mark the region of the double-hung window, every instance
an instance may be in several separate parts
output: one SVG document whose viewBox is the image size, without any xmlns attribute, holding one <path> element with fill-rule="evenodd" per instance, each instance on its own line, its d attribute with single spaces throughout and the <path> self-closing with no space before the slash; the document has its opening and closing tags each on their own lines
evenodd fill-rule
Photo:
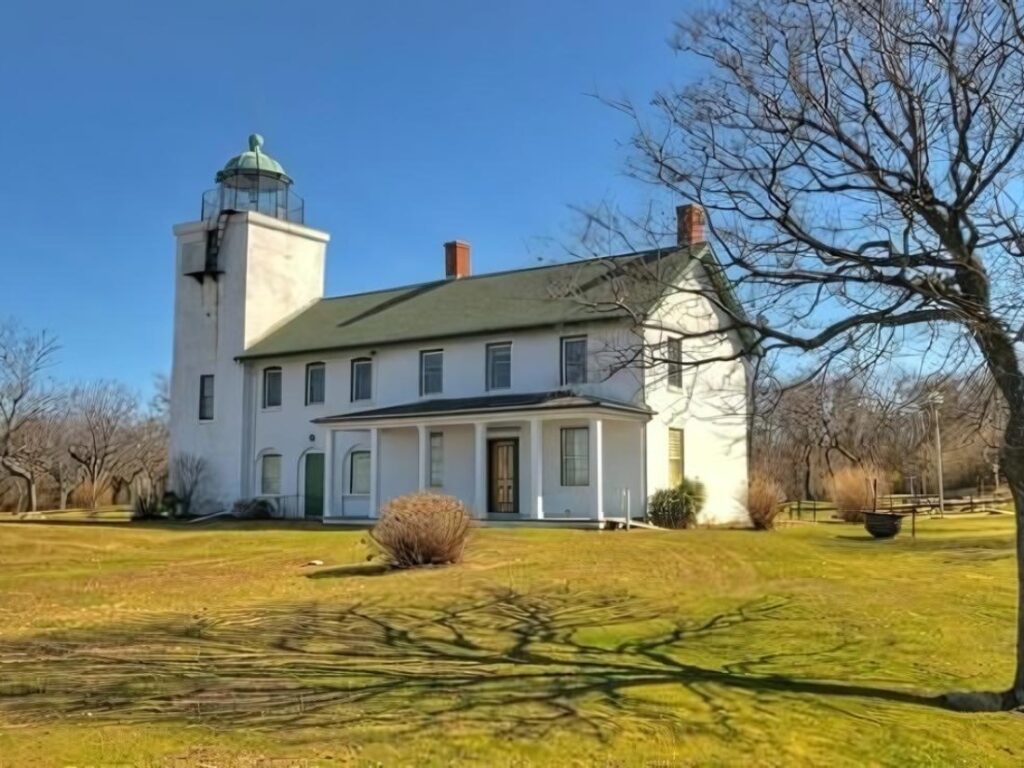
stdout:
<svg viewBox="0 0 1024 768">
<path fill-rule="evenodd" d="M 437 394 L 441 394 L 443 390 L 443 350 L 430 350 L 420 352 L 420 392 L 421 396 Z"/>
<path fill-rule="evenodd" d="M 353 451 L 350 455 L 349 478 L 349 493 L 357 495 L 368 495 L 370 492 L 370 451 Z"/>
<path fill-rule="evenodd" d="M 589 486 L 589 429 L 585 427 L 561 428 L 561 486 Z"/>
<path fill-rule="evenodd" d="M 277 454 L 266 454 L 262 456 L 261 467 L 261 494 L 272 496 L 280 495 L 281 491 L 281 455 Z"/>
<path fill-rule="evenodd" d="M 684 475 L 684 431 L 681 429 L 674 429 L 670 428 L 668 431 L 668 473 L 669 485 L 674 488 L 678 486 L 682 482 Z"/>
<path fill-rule="evenodd" d="M 321 362 L 311 363 L 306 366 L 306 405 L 319 404 L 323 404 L 325 400 L 325 364 Z"/>
<path fill-rule="evenodd" d="M 269 408 L 280 407 L 282 402 L 282 371 L 280 367 L 270 367 L 263 370 L 263 399 L 262 397 L 263 408 Z"/>
<path fill-rule="evenodd" d="M 486 366 L 485 377 L 487 390 L 507 389 L 511 387 L 511 367 L 512 345 L 508 342 L 494 343 L 486 345 Z"/>
<path fill-rule="evenodd" d="M 682 349 L 681 340 L 678 338 L 668 339 L 666 346 L 667 372 L 668 386 L 675 388 L 682 388 L 683 384 Z"/>
<path fill-rule="evenodd" d="M 565 337 L 561 339 L 561 384 L 566 385 L 581 384 L 587 381 L 587 336 L 575 336 L 573 337 Z"/>
<path fill-rule="evenodd" d="M 210 374 L 200 376 L 199 403 L 199 420 L 204 421 L 208 421 L 214 419 L 214 376 Z"/>
<path fill-rule="evenodd" d="M 372 399 L 372 361 L 368 358 L 353 359 L 351 365 L 351 383 L 350 400 L 353 402 Z"/>
</svg>

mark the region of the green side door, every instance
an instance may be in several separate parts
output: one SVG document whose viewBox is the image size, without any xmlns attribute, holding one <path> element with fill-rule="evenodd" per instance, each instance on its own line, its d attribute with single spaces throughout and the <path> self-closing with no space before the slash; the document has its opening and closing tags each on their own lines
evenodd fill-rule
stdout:
<svg viewBox="0 0 1024 768">
<path fill-rule="evenodd" d="M 322 517 L 324 505 L 324 453 L 307 453 L 305 459 L 304 517 Z"/>
</svg>

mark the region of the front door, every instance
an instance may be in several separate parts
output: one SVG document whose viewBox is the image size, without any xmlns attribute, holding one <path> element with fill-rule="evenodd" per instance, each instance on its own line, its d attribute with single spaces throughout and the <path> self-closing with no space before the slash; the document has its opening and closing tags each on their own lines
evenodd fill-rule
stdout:
<svg viewBox="0 0 1024 768">
<path fill-rule="evenodd" d="M 324 486 L 324 453 L 307 453 L 305 458 L 304 477 L 304 514 L 306 518 L 313 517 L 318 518 L 323 516 Z"/>
<path fill-rule="evenodd" d="M 489 499 L 488 512 L 492 514 L 519 514 L 518 497 L 518 438 L 501 438 L 488 440 L 488 473 Z"/>
</svg>

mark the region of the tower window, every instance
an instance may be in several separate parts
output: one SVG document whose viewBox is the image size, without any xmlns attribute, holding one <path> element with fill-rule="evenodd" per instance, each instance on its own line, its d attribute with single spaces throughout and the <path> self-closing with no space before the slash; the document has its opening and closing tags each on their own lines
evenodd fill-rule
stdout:
<svg viewBox="0 0 1024 768">
<path fill-rule="evenodd" d="M 311 363 L 306 366 L 306 405 L 325 403 L 325 364 L 321 362 Z"/>
<path fill-rule="evenodd" d="M 202 421 L 208 421 L 214 419 L 214 376 L 210 374 L 200 376 L 199 399 L 199 419 Z"/>
<path fill-rule="evenodd" d="M 267 408 L 280 407 L 282 403 L 282 371 L 280 367 L 265 368 L 263 374 L 263 408 Z"/>
</svg>

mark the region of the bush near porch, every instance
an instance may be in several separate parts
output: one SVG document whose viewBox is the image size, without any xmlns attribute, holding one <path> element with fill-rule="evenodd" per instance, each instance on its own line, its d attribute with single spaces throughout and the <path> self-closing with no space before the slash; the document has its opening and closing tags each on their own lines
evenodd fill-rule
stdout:
<svg viewBox="0 0 1024 768">
<path fill-rule="evenodd" d="M 977 516 L 919 520 L 918 537 L 874 543 L 856 526 L 808 525 L 783 528 L 771 536 L 728 530 L 598 532 L 531 529 L 483 529 L 476 534 L 461 566 L 392 572 L 366 566 L 362 533 L 265 522 L 170 527 L 156 524 L 0 524 L 0 666 L 0 765 L 256 765 L 274 758 L 313 765 L 749 765 L 752 754 L 763 765 L 1020 765 L 1024 759 L 1020 716 L 955 714 L 935 705 L 934 695 L 952 690 L 999 688 L 1010 680 L 1013 650 L 1014 572 L 1011 518 Z M 321 569 L 303 567 L 314 557 L 327 562 Z"/>
</svg>

